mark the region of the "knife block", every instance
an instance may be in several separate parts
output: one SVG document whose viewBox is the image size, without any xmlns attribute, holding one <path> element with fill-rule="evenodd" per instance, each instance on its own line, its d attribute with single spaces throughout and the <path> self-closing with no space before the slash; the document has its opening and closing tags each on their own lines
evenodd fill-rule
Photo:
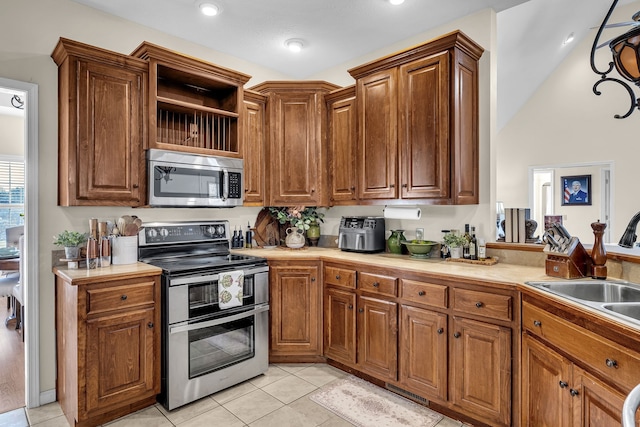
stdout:
<svg viewBox="0 0 640 427">
<path fill-rule="evenodd" d="M 545 275 L 566 279 L 580 278 L 589 276 L 591 270 L 592 260 L 590 256 L 582 245 L 576 238 L 570 245 L 565 253 L 548 253 L 545 262 Z"/>
</svg>

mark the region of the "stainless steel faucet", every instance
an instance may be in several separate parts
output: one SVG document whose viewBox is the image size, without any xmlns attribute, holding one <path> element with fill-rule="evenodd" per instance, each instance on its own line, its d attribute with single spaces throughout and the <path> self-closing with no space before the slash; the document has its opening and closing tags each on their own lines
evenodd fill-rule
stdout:
<svg viewBox="0 0 640 427">
<path fill-rule="evenodd" d="M 619 242 L 619 246 L 627 248 L 633 248 L 637 238 L 636 233 L 637 226 L 640 221 L 640 211 L 633 216 L 628 225 L 624 233 Z"/>
</svg>

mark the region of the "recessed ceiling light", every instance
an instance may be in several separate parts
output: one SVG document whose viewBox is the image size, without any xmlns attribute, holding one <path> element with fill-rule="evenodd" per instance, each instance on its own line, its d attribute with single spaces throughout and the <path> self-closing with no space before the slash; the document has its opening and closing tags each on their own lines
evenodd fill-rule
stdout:
<svg viewBox="0 0 640 427">
<path fill-rule="evenodd" d="M 388 0 L 390 4 L 395 5 L 399 5 L 403 3 L 405 1 L 403 0 Z"/>
<path fill-rule="evenodd" d="M 575 37 L 573 32 L 571 32 L 565 39 L 563 43 L 563 45 L 566 45 L 570 43 L 574 40 L 574 36 Z"/>
<path fill-rule="evenodd" d="M 217 15 L 221 12 L 220 7 L 214 4 L 210 3 L 203 3 L 199 5 L 199 6 L 201 13 L 207 16 L 213 16 Z"/>
<path fill-rule="evenodd" d="M 297 53 L 301 51 L 304 45 L 303 41 L 300 39 L 289 39 L 285 41 L 285 46 L 291 51 L 295 53 Z"/>
</svg>

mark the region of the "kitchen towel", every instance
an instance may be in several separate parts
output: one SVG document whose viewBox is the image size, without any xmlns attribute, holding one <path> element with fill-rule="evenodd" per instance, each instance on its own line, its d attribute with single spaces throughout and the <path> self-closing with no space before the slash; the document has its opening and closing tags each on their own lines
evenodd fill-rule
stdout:
<svg viewBox="0 0 640 427">
<path fill-rule="evenodd" d="M 243 296 L 244 274 L 243 270 L 236 270 L 227 272 L 219 273 L 218 282 L 218 296 L 219 306 L 221 309 L 225 309 L 233 307 L 242 306 L 243 302 Z"/>
<path fill-rule="evenodd" d="M 392 207 L 386 206 L 384 209 L 384 218 L 395 219 L 404 219 L 417 220 L 421 218 L 421 209 L 415 206 L 411 207 Z"/>
</svg>

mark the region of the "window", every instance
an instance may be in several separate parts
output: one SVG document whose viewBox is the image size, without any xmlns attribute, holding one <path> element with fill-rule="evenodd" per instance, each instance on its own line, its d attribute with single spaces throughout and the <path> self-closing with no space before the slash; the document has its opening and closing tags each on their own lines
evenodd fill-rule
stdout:
<svg viewBox="0 0 640 427">
<path fill-rule="evenodd" d="M 25 172 L 24 159 L 20 157 L 10 156 L 0 156 L 0 247 L 6 247 L 6 228 L 24 224 L 24 218 Z"/>
</svg>

